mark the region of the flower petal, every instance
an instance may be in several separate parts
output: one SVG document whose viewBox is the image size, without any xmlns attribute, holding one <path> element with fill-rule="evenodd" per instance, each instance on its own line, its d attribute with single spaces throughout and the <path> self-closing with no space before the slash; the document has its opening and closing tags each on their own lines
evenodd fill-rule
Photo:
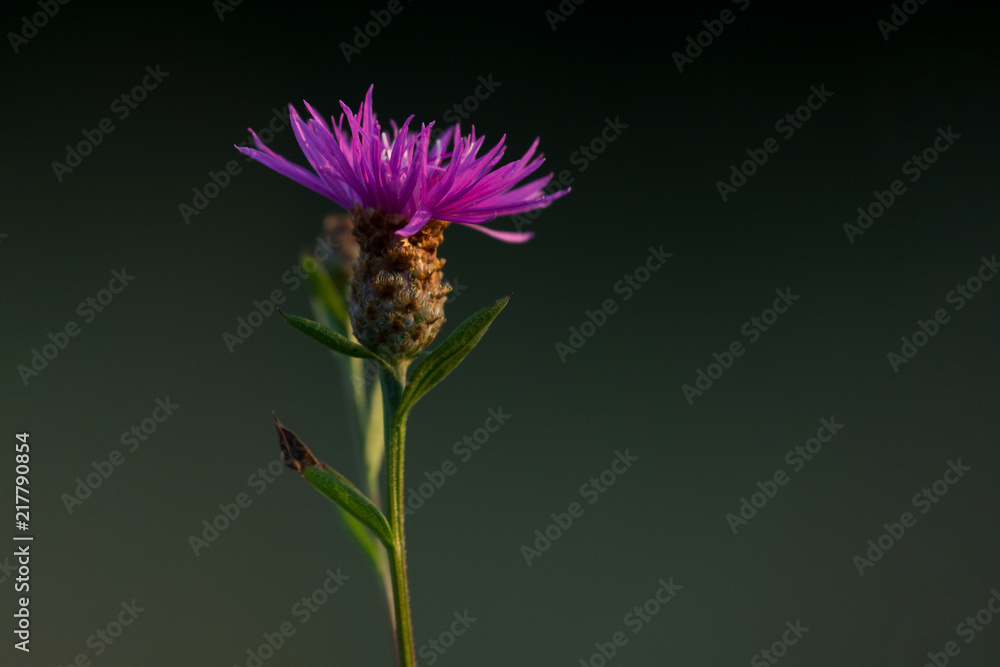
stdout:
<svg viewBox="0 0 1000 667">
<path fill-rule="evenodd" d="M 482 232 L 494 238 L 510 243 L 523 243 L 529 240 L 534 236 L 534 232 L 513 232 L 509 231 L 495 230 L 475 224 L 457 223 L 470 228 Z"/>
<path fill-rule="evenodd" d="M 355 204 L 410 218 L 405 226 L 396 233 L 407 237 L 419 231 L 429 219 L 440 219 L 472 227 L 495 238 L 512 243 L 524 242 L 534 235 L 529 232 L 505 232 L 477 226 L 501 216 L 542 208 L 571 191 L 567 189 L 545 195 L 544 190 L 552 178 L 552 174 L 518 185 L 544 163 L 544 156 L 535 154 L 540 140 L 536 138 L 519 160 L 498 166 L 504 155 L 506 135 L 482 156 L 477 156 L 486 141 L 474 128 L 463 137 L 459 123 L 432 137 L 434 124 L 421 125 L 419 131 L 412 129 L 412 115 L 401 126 L 390 120 L 391 134 L 383 132 L 372 107 L 373 86 L 369 87 L 356 114 L 342 101 L 340 118 L 328 121 L 306 101 L 305 106 L 312 118 L 304 121 L 290 104 L 293 133 L 313 171 L 301 167 L 272 152 L 254 135 L 258 148 L 238 148 L 242 153 L 349 209 Z"/>
</svg>

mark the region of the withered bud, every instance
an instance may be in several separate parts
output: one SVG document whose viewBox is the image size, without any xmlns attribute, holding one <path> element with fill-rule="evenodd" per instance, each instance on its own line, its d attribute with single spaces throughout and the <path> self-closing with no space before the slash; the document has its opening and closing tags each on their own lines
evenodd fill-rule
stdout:
<svg viewBox="0 0 1000 667">
<path fill-rule="evenodd" d="M 302 474 L 303 467 L 319 467 L 320 463 L 308 448 L 298 437 L 295 433 L 283 425 L 273 412 L 275 423 L 278 433 L 284 464 L 289 468 Z"/>
</svg>

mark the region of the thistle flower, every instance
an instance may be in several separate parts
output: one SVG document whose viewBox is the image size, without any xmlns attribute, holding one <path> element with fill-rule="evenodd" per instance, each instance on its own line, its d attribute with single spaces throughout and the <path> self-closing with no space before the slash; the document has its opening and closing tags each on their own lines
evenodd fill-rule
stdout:
<svg viewBox="0 0 1000 667">
<path fill-rule="evenodd" d="M 570 190 L 543 194 L 552 174 L 516 186 L 543 163 L 543 156 L 534 157 L 538 138 L 519 160 L 496 168 L 503 156 L 505 136 L 484 155 L 476 157 L 485 140 L 474 132 L 463 137 L 458 123 L 431 144 L 432 123 L 411 132 L 412 115 L 399 127 L 392 121 L 392 138 L 381 129 L 372 108 L 372 87 L 355 115 L 342 101 L 343 115 L 330 125 L 306 102 L 312 117 L 305 122 L 290 105 L 290 118 L 297 141 L 311 166 L 311 171 L 274 153 L 253 134 L 258 149 L 237 147 L 242 153 L 345 207 L 354 216 L 354 234 L 361 249 L 350 284 L 350 312 L 355 335 L 364 346 L 394 364 L 409 361 L 433 340 L 444 321 L 443 306 L 451 286 L 441 279 L 444 261 L 435 255 L 450 222 L 474 228 L 502 241 L 517 243 L 530 239 L 532 233 L 492 230 L 481 225 L 498 217 L 545 207 Z M 343 130 L 345 118 L 350 132 Z"/>
</svg>

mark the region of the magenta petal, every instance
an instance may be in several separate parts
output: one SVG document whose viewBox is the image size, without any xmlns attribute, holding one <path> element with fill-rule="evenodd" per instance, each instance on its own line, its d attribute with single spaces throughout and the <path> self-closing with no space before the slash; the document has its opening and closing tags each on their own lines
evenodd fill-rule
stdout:
<svg viewBox="0 0 1000 667">
<path fill-rule="evenodd" d="M 506 135 L 482 156 L 478 155 L 486 140 L 473 129 L 464 137 L 458 123 L 431 140 L 434 122 L 412 130 L 412 115 L 400 126 L 390 121 L 391 134 L 382 130 L 373 108 L 373 85 L 355 112 L 341 101 L 342 114 L 328 124 L 320 113 L 306 102 L 310 118 L 304 121 L 290 104 L 292 130 L 312 170 L 293 163 L 269 150 L 254 134 L 257 148 L 239 148 L 240 152 L 349 209 L 359 203 L 363 208 L 378 207 L 387 215 L 402 215 L 410 219 L 396 234 L 406 237 L 418 232 L 431 218 L 467 225 L 502 241 L 519 244 L 534 236 L 529 232 L 505 232 L 482 227 L 478 224 L 502 216 L 542 208 L 568 193 L 568 189 L 546 195 L 543 190 L 552 175 L 525 181 L 544 161 L 543 155 L 535 155 L 540 140 L 536 138 L 519 160 L 498 166 L 504 156 Z"/>
<path fill-rule="evenodd" d="M 411 236 L 422 228 L 431 218 L 430 213 L 424 209 L 420 209 L 415 213 L 413 215 L 405 226 L 396 232 L 399 236 L 406 237 Z"/>
<path fill-rule="evenodd" d="M 265 151 L 236 146 L 238 150 L 243 154 L 253 159 L 300 184 L 305 186 L 322 195 L 334 200 L 340 205 L 345 206 L 338 194 L 329 188 L 318 176 L 304 168 L 289 161 L 275 154 L 265 147 Z"/>
<path fill-rule="evenodd" d="M 469 228 L 482 232 L 494 238 L 510 243 L 523 243 L 529 240 L 534 236 L 534 232 L 514 232 L 490 229 L 477 224 L 457 223 Z"/>
</svg>

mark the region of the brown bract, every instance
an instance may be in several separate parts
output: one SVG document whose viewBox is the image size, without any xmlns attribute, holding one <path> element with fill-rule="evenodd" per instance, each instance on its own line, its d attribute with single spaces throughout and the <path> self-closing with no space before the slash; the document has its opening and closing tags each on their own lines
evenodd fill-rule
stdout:
<svg viewBox="0 0 1000 667">
<path fill-rule="evenodd" d="M 349 308 L 354 334 L 360 343 L 393 365 L 411 360 L 432 342 L 444 322 L 444 303 L 452 288 L 443 278 L 442 268 L 445 262 L 436 255 L 448 222 L 431 219 L 420 231 L 409 237 L 400 237 L 394 233 L 409 221 L 403 215 L 386 215 L 377 209 L 363 209 L 356 204 L 351 212 L 355 222 L 353 232 L 360 248 L 349 290 Z"/>
</svg>

